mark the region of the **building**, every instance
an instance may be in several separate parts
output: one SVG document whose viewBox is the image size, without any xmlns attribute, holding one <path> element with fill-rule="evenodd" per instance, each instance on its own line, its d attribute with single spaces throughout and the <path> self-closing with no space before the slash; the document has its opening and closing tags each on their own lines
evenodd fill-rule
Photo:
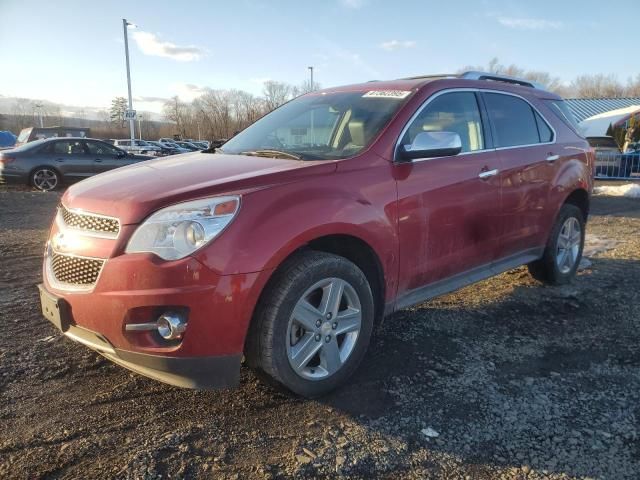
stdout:
<svg viewBox="0 0 640 480">
<path fill-rule="evenodd" d="M 572 112 L 583 131 L 582 133 L 587 137 L 602 136 L 606 136 L 610 125 L 626 128 L 629 120 L 632 116 L 640 116 L 640 97 L 628 97 L 624 98 L 584 98 L 566 99 L 565 102 Z"/>
</svg>

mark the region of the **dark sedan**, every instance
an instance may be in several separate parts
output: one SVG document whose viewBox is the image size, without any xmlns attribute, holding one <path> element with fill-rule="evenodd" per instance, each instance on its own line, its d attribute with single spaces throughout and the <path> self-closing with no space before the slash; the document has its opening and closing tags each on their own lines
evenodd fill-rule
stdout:
<svg viewBox="0 0 640 480">
<path fill-rule="evenodd" d="M 64 137 L 66 138 L 51 138 L 30 142 L 19 147 L 0 151 L 0 183 L 19 183 L 31 185 L 41 190 L 50 191 L 64 183 L 72 183 L 96 174 L 134 163 L 155 158 L 144 155 L 130 154 L 114 146 L 100 140 Z"/>
</svg>

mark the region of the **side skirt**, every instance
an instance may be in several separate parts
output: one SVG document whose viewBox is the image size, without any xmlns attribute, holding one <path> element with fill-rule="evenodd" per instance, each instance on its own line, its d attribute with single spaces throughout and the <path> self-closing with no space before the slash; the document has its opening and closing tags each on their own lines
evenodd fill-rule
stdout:
<svg viewBox="0 0 640 480">
<path fill-rule="evenodd" d="M 387 315 L 396 311 L 416 305 L 440 296 L 457 290 L 472 284 L 532 262 L 541 258 L 544 252 L 544 247 L 540 247 L 527 250 L 492 263 L 480 266 L 453 276 L 407 292 L 398 298 L 393 306 L 389 305 L 384 309 Z"/>
</svg>

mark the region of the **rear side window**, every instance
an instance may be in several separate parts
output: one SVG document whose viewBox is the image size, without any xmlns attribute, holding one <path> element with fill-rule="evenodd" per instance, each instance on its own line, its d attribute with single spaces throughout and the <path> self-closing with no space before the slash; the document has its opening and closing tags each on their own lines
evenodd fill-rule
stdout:
<svg viewBox="0 0 640 480">
<path fill-rule="evenodd" d="M 430 102 L 426 106 L 411 123 L 402 140 L 402 145 L 408 145 L 412 143 L 418 133 L 434 131 L 446 131 L 458 133 L 462 144 L 462 152 L 470 152 L 484 149 L 484 142 L 481 118 L 476 96 L 473 92 L 453 92 L 440 95 Z"/>
<path fill-rule="evenodd" d="M 574 129 L 578 134 L 580 131 L 579 126 L 575 118 L 565 102 L 561 100 L 545 100 L 553 112 L 562 120 Z"/>
<path fill-rule="evenodd" d="M 540 137 L 538 129 L 538 124 L 532 108 L 527 102 L 517 97 L 509 95 L 489 93 L 484 93 L 485 100 L 489 114 L 495 129 L 497 147 L 509 147 L 535 144 L 540 143 Z"/>
<path fill-rule="evenodd" d="M 553 132 L 549 126 L 546 122 L 538 113 L 534 111 L 535 116 L 539 134 L 540 142 L 545 143 L 553 141 Z"/>
</svg>

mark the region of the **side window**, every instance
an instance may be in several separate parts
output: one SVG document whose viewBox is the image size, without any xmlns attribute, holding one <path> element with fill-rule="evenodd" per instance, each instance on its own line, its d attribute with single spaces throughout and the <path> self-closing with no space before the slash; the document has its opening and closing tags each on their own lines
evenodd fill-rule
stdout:
<svg viewBox="0 0 640 480">
<path fill-rule="evenodd" d="M 56 141 L 53 146 L 51 152 L 57 155 L 72 155 L 85 154 L 85 152 L 81 141 Z"/>
<path fill-rule="evenodd" d="M 539 135 L 539 139 L 541 143 L 545 143 L 553 141 L 553 132 L 549 126 L 546 122 L 538 113 L 534 111 L 534 113 L 538 129 Z"/>
<path fill-rule="evenodd" d="M 485 99 L 488 111 L 496 131 L 496 147 L 509 147 L 523 145 L 528 145 L 540 143 L 537 124 L 533 109 L 527 102 L 520 98 L 509 95 L 490 93 L 485 93 Z"/>
<path fill-rule="evenodd" d="M 484 140 L 480 113 L 476 97 L 473 92 L 454 92 L 443 94 L 437 97 L 424 108 L 412 122 L 402 140 L 403 145 L 411 144 L 418 133 L 432 131 L 446 131 L 458 133 L 461 139 L 462 147 L 462 152 L 470 152 L 484 149 Z"/>
<path fill-rule="evenodd" d="M 119 150 L 107 144 L 99 142 L 87 141 L 86 144 L 89 152 L 93 155 L 101 155 L 108 156 L 117 157 L 119 153 Z"/>
</svg>

